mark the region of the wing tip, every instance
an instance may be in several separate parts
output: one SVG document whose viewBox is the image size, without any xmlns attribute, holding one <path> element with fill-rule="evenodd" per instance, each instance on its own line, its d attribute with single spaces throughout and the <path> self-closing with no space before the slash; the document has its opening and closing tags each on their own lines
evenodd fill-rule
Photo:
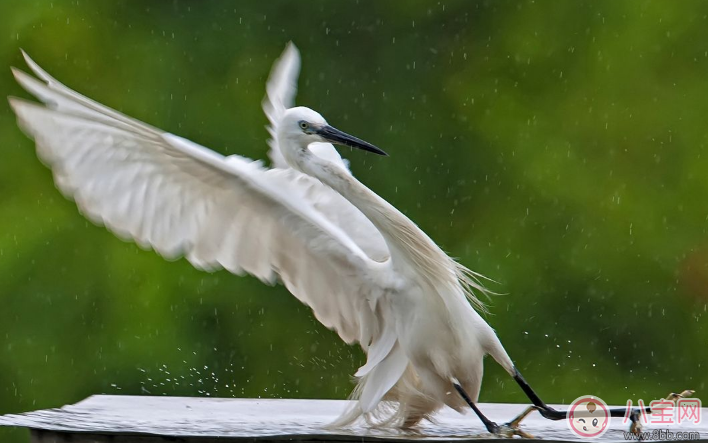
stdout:
<svg viewBox="0 0 708 443">
<path fill-rule="evenodd" d="M 266 84 L 267 95 L 266 99 L 271 101 L 275 100 L 282 101 L 289 101 L 293 100 L 300 68 L 300 55 L 299 51 L 293 42 L 289 41 L 282 53 L 275 61 Z M 278 90 L 284 86 L 288 86 L 287 90 Z M 287 108 L 287 103 L 282 103 Z"/>
<path fill-rule="evenodd" d="M 299 60 L 300 51 L 291 39 L 286 45 L 285 49 L 281 57 L 287 56 L 290 57 L 296 56 Z"/>
<path fill-rule="evenodd" d="M 29 101 L 15 96 L 8 96 L 7 98 L 10 106 L 14 113 L 19 115 L 20 109 L 21 108 L 31 103 L 33 103 Z"/>
<path fill-rule="evenodd" d="M 20 48 L 20 51 L 23 57 L 25 62 L 27 65 L 35 75 L 43 80 L 48 83 L 54 80 L 51 76 L 38 65 L 28 54 L 24 49 Z"/>
<path fill-rule="evenodd" d="M 11 65 L 10 69 L 12 74 L 14 78 L 23 88 L 29 92 L 29 89 L 32 82 L 39 83 L 36 78 L 32 77 L 31 75 L 24 71 Z"/>
<path fill-rule="evenodd" d="M 32 112 L 38 109 L 47 109 L 35 102 L 14 96 L 9 96 L 7 97 L 10 108 L 16 116 L 19 128 L 31 139 L 35 139 L 35 131 L 30 122 L 30 116 Z"/>
</svg>

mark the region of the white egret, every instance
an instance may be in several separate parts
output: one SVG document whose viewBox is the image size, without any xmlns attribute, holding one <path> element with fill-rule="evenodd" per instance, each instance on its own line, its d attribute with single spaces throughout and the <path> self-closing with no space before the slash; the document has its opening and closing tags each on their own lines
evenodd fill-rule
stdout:
<svg viewBox="0 0 708 443">
<path fill-rule="evenodd" d="M 330 142 L 384 155 L 378 147 L 335 129 L 311 108 L 293 107 L 300 61 L 297 49 L 291 43 L 276 63 L 268 83 L 264 109 L 269 120 L 271 169 L 236 154 L 226 157 L 190 141 L 148 125 L 84 97 L 55 80 L 25 54 L 25 60 L 37 78 L 12 68 L 18 82 L 45 105 L 10 97 L 10 102 L 24 131 L 35 140 L 39 157 L 52 169 L 57 187 L 68 197 L 74 199 L 83 215 L 125 239 L 130 239 L 171 259 L 182 255 L 197 268 L 208 270 L 223 268 L 235 274 L 247 272 L 270 284 L 280 280 L 296 298 L 311 307 L 317 319 L 348 343 L 358 343 L 367 354 L 367 361 L 356 373 L 355 404 L 334 424 L 341 427 L 364 415 L 375 415 L 379 422 L 409 428 L 445 405 L 461 412 L 469 404 L 491 433 L 518 434 L 518 420 L 500 426 L 487 419 L 475 405 L 481 387 L 484 355 L 490 354 L 520 385 L 545 418 L 565 419 L 565 413 L 546 406 L 525 382 L 492 329 L 474 309 L 482 306 L 474 293 L 485 293 L 476 274 L 447 256 L 420 228 L 395 208 L 357 180 Z"/>
</svg>

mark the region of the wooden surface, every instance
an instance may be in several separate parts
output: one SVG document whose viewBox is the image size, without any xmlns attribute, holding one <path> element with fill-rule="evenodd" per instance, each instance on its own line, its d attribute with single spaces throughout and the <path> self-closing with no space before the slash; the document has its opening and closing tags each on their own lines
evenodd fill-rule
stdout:
<svg viewBox="0 0 708 443">
<path fill-rule="evenodd" d="M 361 425 L 338 430 L 329 430 L 325 428 L 349 403 L 337 400 L 234 399 L 118 396 L 93 396 L 81 402 L 58 409 L 43 410 L 21 414 L 0 416 L 0 426 L 15 426 L 31 428 L 34 442 L 48 443 L 71 442 L 118 443 L 122 442 L 153 443 L 168 441 L 175 442 L 283 441 L 398 441 L 474 440 L 478 443 L 492 439 L 474 414 L 461 415 L 447 408 L 436 415 L 437 423 L 425 423 L 417 429 L 417 433 L 392 430 L 369 429 Z M 581 440 L 569 431 L 565 421 L 552 422 L 544 419 L 535 411 L 522 424 L 523 429 L 537 437 L 550 441 L 566 441 Z M 498 422 L 506 422 L 522 411 L 526 405 L 508 404 L 481 404 L 480 408 L 491 419 Z M 613 418 L 609 431 L 597 441 L 608 442 L 626 441 L 622 432 L 628 430 L 620 418 Z M 708 441 L 708 427 L 705 422 L 700 425 L 664 426 L 660 428 L 674 431 L 699 431 L 701 441 Z M 648 425 L 643 430 L 650 431 L 659 428 Z M 703 408 L 703 415 L 708 421 L 708 410 Z"/>
</svg>

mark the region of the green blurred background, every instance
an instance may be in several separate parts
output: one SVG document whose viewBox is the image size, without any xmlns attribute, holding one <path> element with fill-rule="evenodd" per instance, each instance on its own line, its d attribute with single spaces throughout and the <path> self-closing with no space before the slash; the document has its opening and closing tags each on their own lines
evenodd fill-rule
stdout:
<svg viewBox="0 0 708 443">
<path fill-rule="evenodd" d="M 708 3 L 700 1 L 442 1 L 438 2 L 314 1 L 51 1 L 3 0 L 0 4 L 0 83 L 3 95 L 27 96 L 11 78 L 9 66 L 25 67 L 18 48 L 25 49 L 54 76 L 80 92 L 131 115 L 225 153 L 266 159 L 266 120 L 260 108 L 269 69 L 288 41 L 295 41 L 304 56 L 298 103 L 318 109 L 335 125 L 379 145 L 392 155 L 388 159 L 344 151 L 357 177 L 403 211 L 462 263 L 496 280 L 488 320 L 530 383 L 550 402 L 568 402 L 583 394 L 596 394 L 609 403 L 654 399 L 671 391 L 706 388 L 708 356 Z M 351 375 L 364 360 L 361 350 L 345 345 L 281 287 L 269 287 L 250 277 L 198 272 L 183 260 L 168 262 L 87 222 L 59 192 L 5 103 L 0 115 L 0 414 L 60 406 L 96 393 L 244 397 L 346 398 L 352 387 Z M 517 386 L 493 362 L 488 364 L 481 399 L 486 402 L 527 402 Z M 25 431 L 2 430 L 3 441 L 25 441 Z"/>
</svg>

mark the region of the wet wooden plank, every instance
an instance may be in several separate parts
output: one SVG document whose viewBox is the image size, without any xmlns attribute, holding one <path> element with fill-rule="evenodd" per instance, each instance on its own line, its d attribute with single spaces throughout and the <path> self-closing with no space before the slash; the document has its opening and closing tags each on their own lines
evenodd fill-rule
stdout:
<svg viewBox="0 0 708 443">
<path fill-rule="evenodd" d="M 326 428 L 348 405 L 348 401 L 334 400 L 257 399 L 182 398 L 174 397 L 106 396 L 91 396 L 82 402 L 61 408 L 0 416 L 0 426 L 18 426 L 32 429 L 33 442 L 114 443 L 200 442 L 205 443 L 217 442 L 316 441 L 362 442 L 403 441 L 499 441 L 489 435 L 476 417 L 471 414 L 462 415 L 448 409 L 436 415 L 436 423 L 424 423 L 415 433 L 386 429 L 371 429 L 360 425 L 344 429 L 332 430 Z M 581 440 L 570 432 L 565 421 L 551 422 L 534 413 L 523 422 L 523 430 L 547 441 L 576 441 Z M 526 405 L 510 404 L 481 404 L 480 408 L 494 421 L 506 422 L 524 410 Z M 609 431 L 596 441 L 611 442 L 625 441 L 624 432 L 627 428 L 620 419 L 614 418 Z M 700 441 L 708 441 L 708 425 L 662 425 L 661 430 L 700 432 Z M 659 428 L 648 425 L 644 430 L 650 432 Z M 701 411 L 706 418 L 708 412 L 705 408 Z"/>
</svg>

